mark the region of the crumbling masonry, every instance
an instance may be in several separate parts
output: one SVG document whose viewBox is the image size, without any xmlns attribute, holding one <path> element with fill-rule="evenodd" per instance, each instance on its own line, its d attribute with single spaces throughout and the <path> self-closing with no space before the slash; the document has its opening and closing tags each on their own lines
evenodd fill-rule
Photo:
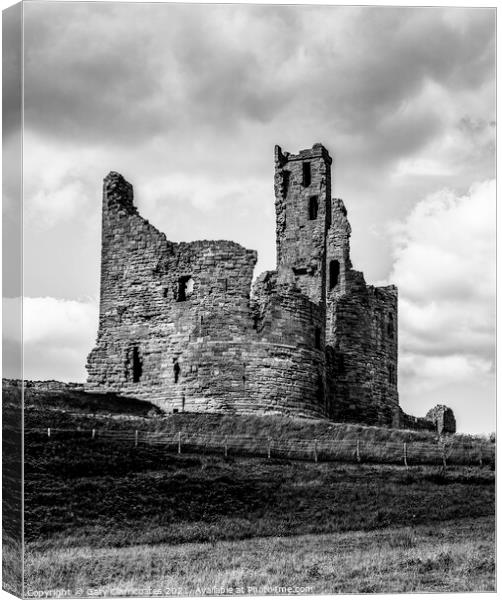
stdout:
<svg viewBox="0 0 502 600">
<path fill-rule="evenodd" d="M 139 214 L 133 203 L 133 188 L 119 173 L 111 172 L 104 180 L 102 227 L 101 297 L 97 345 L 89 355 L 87 390 L 115 392 L 149 400 L 167 412 L 206 411 L 277 413 L 386 426 L 433 428 L 440 422 L 455 430 L 453 414 L 445 407 L 438 407 L 432 418 L 418 419 L 404 415 L 398 404 L 397 371 L 398 343 L 397 288 L 367 286 L 362 273 L 352 269 L 349 247 L 350 227 L 343 201 L 331 197 L 331 158 L 322 144 L 294 155 L 275 147 L 275 186 L 277 270 L 262 273 L 251 286 L 257 253 L 230 241 L 171 242 Z"/>
</svg>

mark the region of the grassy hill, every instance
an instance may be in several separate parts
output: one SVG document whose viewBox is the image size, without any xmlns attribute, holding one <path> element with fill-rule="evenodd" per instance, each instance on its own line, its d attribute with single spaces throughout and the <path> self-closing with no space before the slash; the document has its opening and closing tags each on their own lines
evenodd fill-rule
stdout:
<svg viewBox="0 0 502 600">
<path fill-rule="evenodd" d="M 314 591 L 452 591 L 494 589 L 494 473 L 488 469 L 451 469 L 445 474 L 433 467 L 415 467 L 407 471 L 402 467 L 324 463 L 169 454 L 161 447 L 132 447 L 121 442 L 90 441 L 78 447 L 63 440 L 51 443 L 26 437 L 25 528 L 28 556 L 26 580 L 33 589 L 75 588 L 84 587 L 140 595 L 138 587 L 170 585 L 194 593 L 194 585 L 292 585 L 314 585 Z"/>
<path fill-rule="evenodd" d="M 26 390 L 25 477 L 25 533 L 27 546 L 26 581 L 34 589 L 96 586 L 102 591 L 117 588 L 132 595 L 149 584 L 181 586 L 217 584 L 274 585 L 314 583 L 314 592 L 352 591 L 461 590 L 494 589 L 494 472 L 488 467 L 442 469 L 418 466 L 408 469 L 389 465 L 349 464 L 207 455 L 175 455 L 162 445 L 131 444 L 131 440 L 64 436 L 48 438 L 45 432 L 29 429 L 47 427 L 87 428 L 93 425 L 110 429 L 177 430 L 188 428 L 250 433 L 254 431 L 284 437 L 321 436 L 428 436 L 426 432 L 404 432 L 315 421 L 187 414 L 153 418 L 152 405 L 130 400 L 129 413 L 116 409 L 119 398 L 106 398 L 89 412 L 82 390 L 74 389 L 70 395 L 37 387 Z"/>
<path fill-rule="evenodd" d="M 438 437 L 433 431 L 396 429 L 347 423 L 335 423 L 320 419 L 310 419 L 273 415 L 265 417 L 251 414 L 181 413 L 167 415 L 151 403 L 111 393 L 101 394 L 84 392 L 82 384 L 63 384 L 59 382 L 28 382 L 25 391 L 25 427 L 68 427 L 144 430 L 169 433 L 186 432 L 203 434 L 210 433 L 221 436 L 232 435 L 254 436 L 282 440 L 292 439 L 345 440 L 364 440 L 370 442 L 436 442 Z M 459 442 L 472 441 L 487 442 L 483 436 L 457 435 L 451 437 Z M 17 384 L 11 380 L 4 380 L 4 398 L 8 398 Z"/>
<path fill-rule="evenodd" d="M 119 437 L 134 444 L 136 438 L 141 443 L 161 443 L 175 451 L 178 438 L 184 450 L 222 453 L 225 447 L 231 455 L 268 456 L 312 460 L 328 460 L 402 464 L 406 455 L 407 465 L 427 464 L 472 465 L 494 463 L 494 445 L 486 438 L 462 435 L 439 437 L 432 432 L 395 429 L 334 422 L 318 419 L 305 419 L 274 415 L 195 413 L 164 414 L 150 403 L 111 394 L 89 394 L 84 392 L 81 385 L 63 385 L 56 382 L 30 382 L 25 391 L 25 425 L 28 431 L 51 429 L 51 435 L 59 439 L 64 435 L 80 439 L 88 437 Z"/>
</svg>

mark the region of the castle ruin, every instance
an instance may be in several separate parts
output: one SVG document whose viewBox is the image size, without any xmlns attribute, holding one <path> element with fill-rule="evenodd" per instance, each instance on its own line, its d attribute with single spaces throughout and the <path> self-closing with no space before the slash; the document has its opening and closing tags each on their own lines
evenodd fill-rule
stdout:
<svg viewBox="0 0 502 600">
<path fill-rule="evenodd" d="M 397 379 L 398 343 L 397 287 L 376 287 L 366 284 L 362 273 L 353 269 L 350 258 L 350 226 L 343 200 L 331 198 L 331 156 L 320 143 L 295 155 L 275 147 L 276 270 L 263 273 L 251 284 L 258 253 L 231 241 L 202 241 L 173 243 L 139 214 L 133 202 L 133 188 L 119 173 L 111 172 L 104 180 L 103 199 L 100 316 L 97 344 L 88 357 L 86 390 L 118 393 L 150 401 L 167 412 L 224 412 L 270 414 L 276 413 L 384 426 L 435 429 L 438 425 L 456 428 L 452 410 L 439 406 L 425 420 L 405 415 L 399 406 Z"/>
</svg>

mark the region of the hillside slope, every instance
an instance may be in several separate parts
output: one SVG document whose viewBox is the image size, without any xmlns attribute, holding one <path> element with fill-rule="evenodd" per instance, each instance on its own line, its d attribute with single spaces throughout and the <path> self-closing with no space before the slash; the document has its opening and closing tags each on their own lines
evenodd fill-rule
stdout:
<svg viewBox="0 0 502 600">
<path fill-rule="evenodd" d="M 444 469 L 437 467 L 351 464 L 243 457 L 177 453 L 162 444 L 135 443 L 124 433 L 132 431 L 178 431 L 183 427 L 205 432 L 218 431 L 247 434 L 266 431 L 283 438 L 305 436 L 407 436 L 415 433 L 333 424 L 327 422 L 212 415 L 153 416 L 148 404 L 132 404 L 131 414 L 115 410 L 117 398 L 88 414 L 78 389 L 71 396 L 55 395 L 49 390 L 32 394 L 28 387 L 26 395 L 25 468 L 25 538 L 28 550 L 27 585 L 74 589 L 82 584 L 107 589 L 115 585 L 152 584 L 161 579 L 181 585 L 194 578 L 202 585 L 218 580 L 218 573 L 233 579 L 233 569 L 227 574 L 223 565 L 232 564 L 234 554 L 253 561 L 243 577 L 251 584 L 260 583 L 266 574 L 273 581 L 316 581 L 319 591 L 451 590 L 493 589 L 494 566 L 493 541 L 495 502 L 494 473 L 489 466 Z M 351 577 L 334 580 L 333 558 L 319 561 L 315 570 L 304 552 L 319 552 L 323 539 L 338 544 L 339 537 L 318 539 L 318 535 L 342 536 L 351 531 L 349 538 L 362 540 L 350 551 L 354 564 Z M 409 543 L 432 554 L 422 562 L 411 553 L 405 566 L 386 572 L 385 563 L 407 552 Z M 386 555 L 361 554 L 363 548 L 374 544 L 376 529 L 386 541 Z M 376 568 L 386 573 L 373 590 L 367 588 L 374 575 L 364 576 L 361 570 Z M 270 553 L 260 553 L 265 543 L 283 565 L 277 573 L 269 573 Z M 165 555 L 186 557 L 187 564 L 166 567 Z M 64 426 L 73 431 L 48 436 L 45 427 Z M 115 431 L 116 437 L 101 438 L 100 430 Z M 96 438 L 90 436 L 90 426 L 98 427 Z M 298 567 L 289 568 L 292 555 Z M 136 576 L 135 561 L 143 576 Z M 102 556 L 97 567 L 95 557 Z"/>
<path fill-rule="evenodd" d="M 84 393 L 82 384 L 65 384 L 58 382 L 27 382 L 25 389 L 25 424 L 27 428 L 40 427 L 67 428 L 71 427 L 121 429 L 135 429 L 169 433 L 188 432 L 202 434 L 256 436 L 281 440 L 293 439 L 318 440 L 365 440 L 369 442 L 436 442 L 438 438 L 435 432 L 386 428 L 347 423 L 334 423 L 330 421 L 272 415 L 262 416 L 249 414 L 181 413 L 166 415 L 151 403 L 115 394 Z M 20 383 L 12 380 L 3 380 L 3 394 L 6 399 L 15 391 Z M 473 440 L 482 443 L 487 441 L 480 437 L 461 435 L 449 436 L 459 442 Z"/>
</svg>

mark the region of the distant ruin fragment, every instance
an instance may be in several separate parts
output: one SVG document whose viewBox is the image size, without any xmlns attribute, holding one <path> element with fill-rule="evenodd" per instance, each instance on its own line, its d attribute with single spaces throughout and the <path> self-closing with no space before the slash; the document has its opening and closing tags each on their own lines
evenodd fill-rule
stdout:
<svg viewBox="0 0 502 600">
<path fill-rule="evenodd" d="M 87 391 L 112 391 L 153 402 L 166 412 L 209 411 L 271 414 L 275 413 L 385 426 L 436 429 L 441 418 L 431 411 L 425 420 L 407 416 L 399 407 L 397 378 L 398 344 L 397 288 L 367 286 L 362 273 L 351 268 L 349 241 L 351 230 L 343 200 L 331 197 L 331 156 L 320 143 L 295 155 L 275 147 L 275 189 L 277 270 L 263 273 L 251 284 L 258 253 L 230 241 L 199 241 L 174 244 L 139 214 L 133 203 L 133 188 L 119 173 L 111 172 L 104 180 L 102 227 L 101 295 L 97 344 L 88 357 Z M 456 428 L 452 412 L 442 419 L 446 432 Z"/>
<path fill-rule="evenodd" d="M 456 433 L 456 422 L 453 411 L 449 408 L 443 405 L 438 405 L 429 411 L 428 411 L 425 418 L 435 424 L 437 430 L 439 434 L 450 433 Z"/>
</svg>

